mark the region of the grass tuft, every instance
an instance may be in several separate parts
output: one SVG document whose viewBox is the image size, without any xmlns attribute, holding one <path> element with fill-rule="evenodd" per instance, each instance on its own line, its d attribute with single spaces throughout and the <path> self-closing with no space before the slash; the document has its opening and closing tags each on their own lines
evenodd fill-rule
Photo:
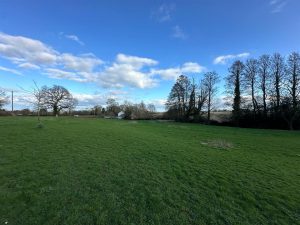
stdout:
<svg viewBox="0 0 300 225">
<path fill-rule="evenodd" d="M 41 129 L 43 129 L 45 127 L 44 124 L 43 125 L 40 121 L 36 126 L 36 128 Z"/>
</svg>

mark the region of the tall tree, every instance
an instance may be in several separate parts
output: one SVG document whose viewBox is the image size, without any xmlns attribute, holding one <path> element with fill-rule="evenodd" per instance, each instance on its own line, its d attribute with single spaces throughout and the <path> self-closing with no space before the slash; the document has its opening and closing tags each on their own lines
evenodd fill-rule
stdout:
<svg viewBox="0 0 300 225">
<path fill-rule="evenodd" d="M 67 100 L 66 109 L 68 110 L 68 114 L 71 115 L 72 115 L 72 113 L 78 104 L 78 100 L 75 98 L 71 98 L 68 102 Z"/>
<path fill-rule="evenodd" d="M 73 105 L 74 101 L 74 99 L 70 92 L 65 88 L 61 86 L 57 85 L 55 85 L 52 87 L 43 86 L 41 90 L 43 97 L 43 104 L 47 107 L 52 109 L 55 116 L 58 116 L 61 110 L 70 108 L 70 105 Z"/>
<path fill-rule="evenodd" d="M 180 75 L 177 81 L 178 81 L 179 87 L 180 85 L 182 103 L 181 102 L 184 117 L 188 117 L 187 112 L 190 113 L 188 112 L 189 102 L 192 87 L 191 86 L 191 82 L 188 77 L 184 75 Z"/>
<path fill-rule="evenodd" d="M 156 108 L 154 104 L 153 103 L 149 103 L 147 106 L 147 110 L 151 113 L 152 113 L 156 112 Z"/>
<path fill-rule="evenodd" d="M 297 118 L 299 118 L 300 110 L 299 96 L 300 90 L 300 57 L 299 53 L 294 52 L 289 55 L 287 62 L 285 82 L 287 86 L 287 91 L 286 96 L 284 96 L 281 106 L 281 114 L 283 118 L 287 123 L 290 130 L 294 130 L 294 123 Z"/>
<path fill-rule="evenodd" d="M 96 116 L 101 114 L 102 112 L 102 106 L 100 105 L 95 105 L 93 108 L 93 114 Z"/>
<path fill-rule="evenodd" d="M 121 110 L 119 104 L 116 100 L 117 99 L 112 98 L 108 98 L 110 99 L 107 99 L 106 106 L 107 104 L 106 109 L 106 111 L 114 116 L 117 116 L 118 114 Z"/>
<path fill-rule="evenodd" d="M 182 103 L 182 98 L 183 98 L 181 93 L 183 93 L 182 88 L 178 82 L 176 82 L 173 86 L 169 94 L 166 104 L 166 109 L 170 112 L 171 112 L 176 115 L 177 118 L 181 118 L 183 114 Z"/>
<path fill-rule="evenodd" d="M 213 99 L 217 91 L 217 86 L 216 86 L 219 81 L 219 75 L 215 72 L 208 72 L 204 74 L 204 79 L 203 84 L 204 82 L 205 89 L 207 92 L 207 119 L 208 123 L 210 122 L 212 105 L 213 101 Z"/>
<path fill-rule="evenodd" d="M 227 90 L 229 94 L 233 97 L 233 106 L 232 104 L 233 109 L 232 114 L 234 122 L 235 122 L 238 126 L 241 115 L 241 78 L 244 72 L 244 65 L 241 61 L 237 60 L 239 61 L 235 61 L 229 69 L 229 74 L 226 79 Z"/>
<path fill-rule="evenodd" d="M 258 61 L 255 59 L 249 59 L 246 61 L 245 68 L 245 75 L 244 77 L 246 89 L 249 89 L 251 94 L 251 99 L 253 111 L 253 114 L 256 115 L 258 109 L 258 105 L 255 94 L 256 90 L 255 87 L 257 79 L 258 65 Z"/>
<path fill-rule="evenodd" d="M 182 119 L 183 118 L 188 116 L 187 114 L 188 110 L 190 95 L 191 97 L 191 92 L 192 88 L 191 83 L 187 76 L 181 75 L 177 78 L 176 82 L 173 86 L 167 100 L 166 107 L 168 111 L 176 112 L 178 118 Z"/>
<path fill-rule="evenodd" d="M 194 116 L 196 112 L 196 85 L 194 81 L 194 78 L 192 82 L 190 85 L 190 90 L 189 99 L 188 108 L 186 114 L 187 119 L 190 115 L 193 115 Z"/>
<path fill-rule="evenodd" d="M 203 109 L 206 103 L 207 103 L 207 99 L 208 93 L 207 88 L 204 84 L 204 79 L 201 79 L 200 83 L 197 87 L 196 96 L 196 100 L 195 115 L 200 116 L 203 114 Z"/>
<path fill-rule="evenodd" d="M 0 110 L 7 102 L 7 97 L 5 91 L 0 89 Z"/>
<path fill-rule="evenodd" d="M 295 52 L 294 52 L 290 54 L 287 61 L 287 66 L 286 70 L 288 89 L 290 97 L 291 97 L 292 103 L 293 108 L 296 109 L 298 104 L 299 104 L 300 84 L 300 57 L 299 53 Z"/>
<path fill-rule="evenodd" d="M 274 96 L 275 108 L 275 112 L 278 112 L 280 108 L 281 98 L 281 90 L 283 79 L 285 66 L 284 59 L 279 53 L 274 53 L 274 54 L 271 59 L 271 60 L 272 80 L 275 93 Z"/>
<path fill-rule="evenodd" d="M 258 73 L 260 88 L 262 92 L 263 109 L 263 113 L 266 118 L 267 114 L 267 101 L 268 95 L 267 97 L 270 77 L 270 56 L 265 54 L 266 55 L 262 55 L 259 59 L 259 66 Z"/>
</svg>

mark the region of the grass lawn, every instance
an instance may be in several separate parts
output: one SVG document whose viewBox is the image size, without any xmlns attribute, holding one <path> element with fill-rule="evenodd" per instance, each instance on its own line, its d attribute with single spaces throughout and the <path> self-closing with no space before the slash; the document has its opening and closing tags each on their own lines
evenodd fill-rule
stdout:
<svg viewBox="0 0 300 225">
<path fill-rule="evenodd" d="M 54 224 L 61 225 L 114 224 L 119 225 L 124 224 L 137 225 L 148 224 L 159 225 L 210 224 L 251 225 L 266 224 L 291 225 L 300 224 L 300 132 L 278 131 L 234 128 L 150 121 L 127 121 L 96 119 L 66 118 L 43 118 L 44 128 L 38 130 L 36 118 L 8 117 L 0 119 L 0 224 L 19 224 L 37 225 Z"/>
</svg>

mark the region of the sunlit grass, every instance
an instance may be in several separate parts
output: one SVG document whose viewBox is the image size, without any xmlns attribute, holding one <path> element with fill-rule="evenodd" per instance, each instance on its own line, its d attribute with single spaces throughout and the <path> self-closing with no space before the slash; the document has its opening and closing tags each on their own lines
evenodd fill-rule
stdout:
<svg viewBox="0 0 300 225">
<path fill-rule="evenodd" d="M 0 118 L 0 224 L 61 224 L 172 224 L 241 224 L 245 225 L 262 224 L 277 224 L 286 225 L 299 224 L 300 200 L 300 132 L 246 129 L 206 126 L 194 124 L 164 123 L 153 121 L 130 121 L 70 118 L 43 118 L 43 129 L 38 129 L 36 118 L 23 118 Z"/>
</svg>

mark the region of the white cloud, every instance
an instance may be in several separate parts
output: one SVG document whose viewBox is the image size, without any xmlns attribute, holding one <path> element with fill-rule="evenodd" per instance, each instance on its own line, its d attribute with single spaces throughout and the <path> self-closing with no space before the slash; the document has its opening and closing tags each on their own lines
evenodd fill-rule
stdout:
<svg viewBox="0 0 300 225">
<path fill-rule="evenodd" d="M 20 36 L 12 36 L 4 33 L 0 33 L 0 56 L 7 59 L 23 68 L 36 68 L 37 64 L 40 68 L 42 66 L 47 67 L 60 65 L 67 69 L 84 72 L 90 72 L 97 66 L 104 62 L 92 54 L 83 54 L 79 56 L 75 56 L 69 53 L 61 53 L 55 50 L 49 46 L 37 40 L 32 39 Z"/>
<path fill-rule="evenodd" d="M 105 95 L 97 94 L 90 94 L 76 93 L 72 93 L 73 97 L 77 99 L 78 100 L 78 104 L 77 108 L 91 108 L 97 105 L 105 105 L 107 99 Z"/>
<path fill-rule="evenodd" d="M 187 62 L 183 64 L 182 68 L 182 72 L 185 73 L 200 73 L 206 70 L 206 68 L 202 66 L 197 63 L 193 62 Z"/>
<path fill-rule="evenodd" d="M 108 90 L 107 92 L 103 93 L 85 94 L 87 93 L 76 93 L 72 92 L 72 94 L 78 101 L 78 108 L 91 108 L 95 106 L 96 105 L 106 106 L 106 102 L 108 98 L 112 98 L 119 102 L 121 104 L 126 100 L 130 99 L 130 96 L 128 92 L 127 91 L 117 90 Z"/>
<path fill-rule="evenodd" d="M 180 26 L 177 25 L 173 27 L 172 30 L 172 37 L 180 39 L 186 39 L 187 37 L 187 36 Z"/>
<path fill-rule="evenodd" d="M 0 33 L 0 55 L 4 58 L 6 58 L 17 64 L 25 63 L 26 62 L 34 64 L 40 64 L 44 65 L 55 64 L 57 58 L 58 52 L 54 50 L 50 47 L 39 41 L 24 37 L 20 36 L 13 36 L 2 33 Z"/>
<path fill-rule="evenodd" d="M 78 36 L 74 35 L 64 35 L 65 37 L 66 38 L 76 42 L 81 45 L 85 45 L 84 42 L 81 41 Z"/>
<path fill-rule="evenodd" d="M 93 94 L 75 93 L 73 91 L 72 95 L 78 100 L 78 108 L 91 108 L 95 106 L 96 105 L 100 105 L 104 108 L 106 106 L 106 102 L 108 98 L 112 98 L 116 100 L 119 104 L 123 104 L 125 100 L 126 101 L 129 101 L 133 103 L 139 103 L 143 100 L 139 98 L 133 98 L 127 91 L 115 90 L 109 90 L 106 92 L 101 94 L 97 93 Z M 157 111 L 164 111 L 165 107 L 166 99 L 148 99 L 143 101 L 146 105 L 151 103 L 155 105 Z"/>
<path fill-rule="evenodd" d="M 103 86 L 107 88 L 121 88 L 127 85 L 133 87 L 142 88 L 150 88 L 156 86 L 158 82 L 156 79 L 152 78 L 147 71 L 149 70 L 149 67 L 159 63 L 153 59 L 126 55 L 121 53 L 117 55 L 115 62 L 114 61 L 111 65 L 106 67 L 103 71 L 99 72 L 98 78 L 98 82 Z"/>
<path fill-rule="evenodd" d="M 132 87 L 145 88 L 150 88 L 156 86 L 158 82 L 156 79 L 154 79 L 145 72 L 140 71 L 143 68 L 138 68 L 130 64 L 114 63 L 111 66 L 107 67 L 104 71 L 100 73 L 99 80 L 100 84 L 105 87 L 109 87 L 120 88 L 126 86 L 124 85 L 128 85 Z"/>
<path fill-rule="evenodd" d="M 109 91 L 105 93 L 101 94 L 94 94 L 74 93 L 73 91 L 72 95 L 78 100 L 78 104 L 77 109 L 91 108 L 97 105 L 101 105 L 102 107 L 106 107 L 106 102 L 108 98 L 112 98 L 116 100 L 119 104 L 123 104 L 124 101 L 128 100 L 133 103 L 139 103 L 143 100 L 137 99 L 133 100 L 127 92 L 119 91 L 114 91 Z M 149 99 L 144 101 L 145 104 L 149 104 L 151 103 L 155 105 L 157 111 L 165 111 L 165 107 L 166 99 Z"/>
<path fill-rule="evenodd" d="M 21 69 L 39 69 L 41 73 L 46 75 L 51 78 L 58 79 L 65 79 L 80 82 L 91 82 L 96 83 L 105 88 L 122 88 L 126 86 L 137 88 L 151 88 L 157 86 L 161 79 L 172 80 L 177 78 L 180 74 L 191 73 L 198 73 L 204 71 L 205 68 L 194 62 L 186 62 L 181 66 L 173 68 L 161 69 L 155 68 L 159 62 L 151 58 L 141 57 L 123 54 L 117 54 L 116 59 L 110 63 L 106 63 L 91 53 L 76 55 L 69 53 L 62 53 L 45 44 L 40 41 L 20 36 L 12 36 L 4 33 L 0 33 L 0 56 L 9 60 Z M 2 67 L 1 69 L 12 72 L 16 74 L 22 74 L 18 71 Z"/>
<path fill-rule="evenodd" d="M 84 54 L 78 56 L 68 53 L 61 53 L 40 41 L 20 36 L 14 36 L 2 33 L 0 33 L 0 56 L 9 60 L 13 63 L 18 65 L 19 68 L 28 69 L 41 69 L 43 73 L 48 75 L 49 77 L 58 79 L 68 79 L 81 82 L 94 81 L 95 77 L 96 77 L 95 72 L 98 66 L 104 63 L 102 60 L 90 53 Z M 17 74 L 20 72 L 13 71 Z"/>
<path fill-rule="evenodd" d="M 92 72 L 97 66 L 104 63 L 103 61 L 95 57 L 88 55 L 75 56 L 71 54 L 67 53 L 64 53 L 60 55 L 59 60 L 62 65 L 64 68 L 76 71 L 88 72 Z"/>
<path fill-rule="evenodd" d="M 18 67 L 26 69 L 40 69 L 40 67 L 34 64 L 30 63 L 22 63 L 18 65 Z"/>
<path fill-rule="evenodd" d="M 251 54 L 247 52 L 243 53 L 242 53 L 234 55 L 230 54 L 231 55 L 225 55 L 219 56 L 215 58 L 213 63 L 216 64 L 223 64 L 223 65 L 227 63 L 227 62 L 235 59 L 244 58 L 248 57 Z"/>
<path fill-rule="evenodd" d="M 121 88 L 127 85 L 132 87 L 143 88 L 151 88 L 157 86 L 159 81 L 158 78 L 161 78 L 165 80 L 175 80 L 180 74 L 200 73 L 206 70 L 206 68 L 194 62 L 185 62 L 182 66 L 164 69 L 156 69 L 151 67 L 159 63 L 156 60 L 134 56 L 130 56 L 122 54 L 118 54 L 115 62 L 110 66 L 106 67 L 104 71 L 100 72 L 98 80 L 102 86 L 109 88 Z M 158 76 L 155 78 L 153 77 Z"/>
<path fill-rule="evenodd" d="M 18 75 L 22 75 L 22 73 L 17 70 L 5 67 L 0 66 L 0 70 L 11 73 Z"/>
<path fill-rule="evenodd" d="M 139 69 L 144 66 L 152 66 L 158 64 L 158 62 L 154 60 L 149 58 L 145 58 L 134 56 L 130 56 L 123 54 L 118 54 L 116 59 L 117 63 L 122 64 L 128 64 L 136 68 L 137 69 Z"/>
<path fill-rule="evenodd" d="M 51 78 L 58 79 L 66 79 L 81 82 L 86 82 L 90 80 L 82 78 L 77 74 L 77 73 L 65 71 L 59 69 L 51 68 L 46 68 L 43 73 L 47 75 Z"/>
<path fill-rule="evenodd" d="M 197 63 L 193 62 L 187 62 L 182 65 L 183 66 L 170 68 L 164 69 L 152 69 L 151 71 L 151 75 L 158 75 L 162 77 L 163 79 L 168 80 L 176 80 L 178 77 L 179 76 L 183 74 L 198 73 L 204 72 L 207 69 Z"/>
<path fill-rule="evenodd" d="M 33 107 L 35 100 L 34 96 L 33 95 L 26 92 L 14 92 L 14 108 L 33 108 Z"/>
<path fill-rule="evenodd" d="M 108 94 L 113 96 L 122 95 L 126 95 L 129 93 L 127 91 L 119 90 L 111 90 L 107 92 L 109 93 Z"/>
<path fill-rule="evenodd" d="M 170 4 L 164 3 L 159 6 L 157 10 L 152 13 L 152 17 L 153 17 L 159 22 L 164 22 L 171 21 L 172 19 L 172 14 L 175 10 L 176 9 L 176 5 L 172 3 Z"/>
<path fill-rule="evenodd" d="M 150 100 L 146 100 L 145 103 L 146 104 L 154 104 L 156 109 L 156 111 L 161 112 L 165 111 L 165 105 L 167 101 L 166 99 L 148 99 Z"/>
<path fill-rule="evenodd" d="M 283 9 L 286 6 L 287 2 L 286 0 L 270 0 L 269 4 L 270 4 L 271 9 L 271 13 L 280 13 Z"/>
</svg>

